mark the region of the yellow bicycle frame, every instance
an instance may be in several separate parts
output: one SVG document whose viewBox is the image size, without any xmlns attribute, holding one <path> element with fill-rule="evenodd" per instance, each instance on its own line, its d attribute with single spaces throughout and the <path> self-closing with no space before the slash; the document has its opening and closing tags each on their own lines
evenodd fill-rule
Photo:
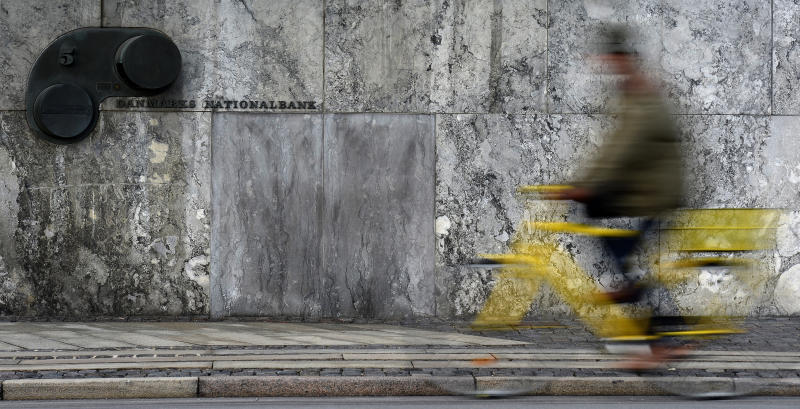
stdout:
<svg viewBox="0 0 800 409">
<path fill-rule="evenodd" d="M 599 337 L 620 340 L 647 340 L 663 336 L 707 336 L 740 331 L 733 328 L 708 328 L 709 320 L 701 321 L 694 330 L 648 335 L 646 331 L 650 314 L 638 311 L 632 306 L 615 303 L 598 291 L 594 279 L 583 270 L 568 253 L 560 250 L 553 234 L 573 234 L 612 237 L 628 237 L 638 234 L 636 230 L 616 229 L 564 222 L 537 222 L 525 220 L 521 223 L 508 254 L 484 254 L 480 256 L 503 265 L 488 299 L 472 324 L 473 329 L 491 329 L 516 328 L 528 312 L 543 282 L 548 283 L 554 290 Z M 753 260 L 718 257 L 675 258 L 687 253 L 745 251 L 768 249 L 774 246 L 774 238 L 779 212 L 773 209 L 697 209 L 678 212 L 669 228 L 665 229 L 661 250 L 651 262 L 652 280 L 668 288 L 686 280 L 693 268 L 712 265 L 752 266 Z M 550 186 L 522 186 L 517 191 L 526 195 L 546 195 L 570 188 L 564 185 Z"/>
</svg>

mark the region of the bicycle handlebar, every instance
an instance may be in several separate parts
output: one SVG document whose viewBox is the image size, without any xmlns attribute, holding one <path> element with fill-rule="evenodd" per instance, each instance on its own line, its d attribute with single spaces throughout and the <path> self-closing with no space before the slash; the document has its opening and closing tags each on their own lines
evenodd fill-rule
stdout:
<svg viewBox="0 0 800 409">
<path fill-rule="evenodd" d="M 573 188 L 573 186 L 567 185 L 525 185 L 517 188 L 517 192 L 524 194 L 556 193 L 568 190 Z"/>
<path fill-rule="evenodd" d="M 563 222 L 534 222 L 528 221 L 523 223 L 525 226 L 534 230 L 542 230 L 557 233 L 568 233 L 591 236 L 616 237 L 632 237 L 638 235 L 640 231 L 634 230 L 600 227 L 577 223 Z"/>
</svg>

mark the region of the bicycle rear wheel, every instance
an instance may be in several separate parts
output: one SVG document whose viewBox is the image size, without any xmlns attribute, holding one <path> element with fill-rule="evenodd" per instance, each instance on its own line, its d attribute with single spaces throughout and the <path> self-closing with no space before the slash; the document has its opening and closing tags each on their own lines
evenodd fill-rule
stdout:
<svg viewBox="0 0 800 409">
<path fill-rule="evenodd" d="M 758 382 L 749 382 L 747 377 L 740 376 L 744 371 L 757 367 L 759 360 L 748 351 L 729 351 L 715 346 L 745 333 L 738 324 L 729 318 L 715 319 L 706 317 L 698 319 L 703 323 L 695 323 L 689 328 L 686 322 L 660 327 L 656 334 L 661 337 L 661 341 L 654 344 L 653 348 L 673 348 L 681 353 L 670 357 L 646 370 L 635 371 L 640 377 L 663 391 L 672 395 L 695 399 L 722 399 L 739 397 L 757 393 L 760 387 Z M 769 367 L 771 363 L 765 363 L 764 367 Z"/>
</svg>

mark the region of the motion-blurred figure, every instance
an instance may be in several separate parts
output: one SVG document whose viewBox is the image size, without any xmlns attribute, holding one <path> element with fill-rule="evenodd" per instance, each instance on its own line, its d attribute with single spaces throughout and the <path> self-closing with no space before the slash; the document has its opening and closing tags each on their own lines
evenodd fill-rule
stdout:
<svg viewBox="0 0 800 409">
<path fill-rule="evenodd" d="M 631 274 L 629 258 L 647 231 L 657 226 L 659 216 L 679 206 L 682 198 L 682 177 L 681 154 L 677 129 L 666 105 L 659 96 L 658 88 L 640 69 L 637 53 L 628 45 L 628 35 L 624 27 L 614 26 L 607 30 L 597 59 L 611 73 L 622 77 L 619 83 L 620 110 L 615 130 L 609 134 L 579 181 L 573 183 L 573 188 L 557 195 L 559 199 L 571 199 L 585 204 L 588 215 L 593 218 L 630 217 L 639 220 L 637 236 L 604 238 L 606 245 L 613 256 L 618 270 L 624 277 L 622 288 L 604 295 L 615 302 L 637 302 L 641 297 L 643 288 Z"/>
</svg>

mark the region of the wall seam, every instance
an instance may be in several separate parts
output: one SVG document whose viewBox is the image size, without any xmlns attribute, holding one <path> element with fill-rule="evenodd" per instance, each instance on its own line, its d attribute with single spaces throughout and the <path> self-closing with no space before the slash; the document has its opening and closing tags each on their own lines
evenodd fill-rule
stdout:
<svg viewBox="0 0 800 409">
<path fill-rule="evenodd" d="M 508 115 L 521 116 L 554 115 L 616 115 L 620 113 L 616 112 L 500 112 L 496 113 L 486 112 L 405 112 L 373 111 L 367 112 L 345 111 L 306 111 L 274 112 L 234 110 L 227 111 L 199 110 L 178 110 L 174 111 L 162 110 L 140 110 L 114 109 L 103 109 L 99 112 L 137 112 L 186 113 L 190 112 L 229 113 L 266 115 L 301 115 L 324 114 L 381 114 L 404 115 Z M 673 113 L 672 116 L 777 116 L 800 117 L 800 114 L 740 113 Z M 26 109 L 0 109 L 0 112 L 26 112 Z"/>
<path fill-rule="evenodd" d="M 322 77 L 321 126 L 321 146 L 320 153 L 321 175 L 321 188 L 320 207 L 321 211 L 318 215 L 320 228 L 318 250 L 319 257 L 318 264 L 318 269 L 323 270 L 318 275 L 319 279 L 317 296 L 320 310 L 319 313 L 320 318 L 325 316 L 324 312 L 322 295 L 325 290 L 324 284 L 328 273 L 324 271 L 327 265 L 324 258 L 326 238 L 327 225 L 325 221 L 327 209 L 325 172 L 326 164 L 325 158 L 326 144 L 325 145 L 326 135 L 327 110 L 326 103 L 326 34 L 327 0 L 322 0 Z"/>
<path fill-rule="evenodd" d="M 323 0 L 322 17 L 322 84 L 322 93 L 321 110 L 324 116 L 326 109 L 326 13 L 327 11 L 326 0 Z"/>
<path fill-rule="evenodd" d="M 769 113 L 770 115 L 774 114 L 774 57 L 775 53 L 774 48 L 774 0 L 770 0 L 770 51 L 769 55 L 770 65 L 770 79 L 769 90 L 770 104 Z"/>
<path fill-rule="evenodd" d="M 545 25 L 546 31 L 545 54 L 545 71 L 544 98 L 545 114 L 550 116 L 549 95 L 549 37 L 550 19 L 550 15 L 549 0 L 546 0 L 545 5 Z"/>
<path fill-rule="evenodd" d="M 433 262 L 432 264 L 433 268 L 432 274 L 434 279 L 433 284 L 433 316 L 435 317 L 439 316 L 439 308 L 438 304 L 439 294 L 437 268 L 437 256 L 438 246 L 436 242 L 438 239 L 436 235 L 436 221 L 437 217 L 436 210 L 436 203 L 437 199 L 436 194 L 436 189 L 438 178 L 438 173 L 436 168 L 438 151 L 438 142 L 437 144 L 438 137 L 437 128 L 438 114 L 433 113 L 433 141 L 432 145 L 433 153 L 433 192 L 432 196 L 433 220 L 431 220 L 432 237 L 434 238 L 434 251 L 432 252 Z"/>
<path fill-rule="evenodd" d="M 101 28 L 104 27 L 103 17 L 104 1 L 105 0 L 99 0 L 99 8 L 100 6 L 99 13 L 99 17 L 100 23 L 99 25 Z"/>
<path fill-rule="evenodd" d="M 209 275 L 208 314 L 208 319 L 214 319 L 214 307 L 213 303 L 214 281 L 212 275 L 214 271 L 214 265 L 216 261 L 214 257 L 214 237 L 215 223 L 214 194 L 214 176 L 213 135 L 213 125 L 215 118 L 217 112 L 210 112 L 208 137 L 209 163 L 209 210 L 210 220 L 209 239 L 209 267 L 208 271 Z M 216 318 L 221 319 L 224 315 L 224 311 Z"/>
</svg>

